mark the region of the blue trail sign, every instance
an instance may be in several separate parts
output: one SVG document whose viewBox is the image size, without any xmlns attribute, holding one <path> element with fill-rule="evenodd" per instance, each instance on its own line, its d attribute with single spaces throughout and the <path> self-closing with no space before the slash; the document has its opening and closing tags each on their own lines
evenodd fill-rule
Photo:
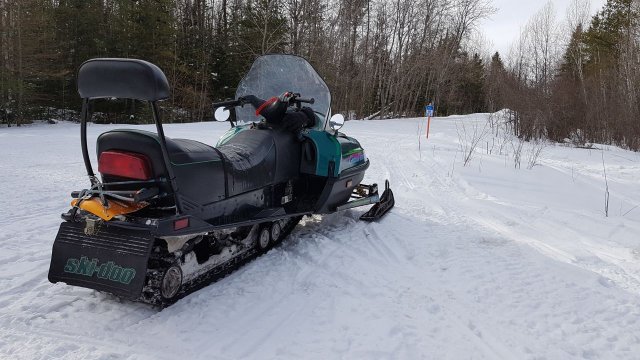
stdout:
<svg viewBox="0 0 640 360">
<path fill-rule="evenodd" d="M 430 102 L 430 104 L 426 106 L 426 117 L 432 117 L 434 113 L 434 107 Z"/>
</svg>

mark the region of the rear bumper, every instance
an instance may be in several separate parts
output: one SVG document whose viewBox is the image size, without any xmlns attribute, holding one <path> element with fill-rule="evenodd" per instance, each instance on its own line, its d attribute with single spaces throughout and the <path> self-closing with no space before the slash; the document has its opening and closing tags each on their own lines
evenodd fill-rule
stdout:
<svg viewBox="0 0 640 360">
<path fill-rule="evenodd" d="M 52 255 L 48 277 L 51 283 L 63 282 L 68 284 L 112 293 L 121 297 L 131 299 L 137 299 L 141 294 L 145 281 L 148 262 L 154 238 L 149 231 L 127 229 L 104 225 L 93 235 L 88 235 L 84 233 L 85 223 L 68 221 L 61 224 L 52 249 Z"/>
</svg>

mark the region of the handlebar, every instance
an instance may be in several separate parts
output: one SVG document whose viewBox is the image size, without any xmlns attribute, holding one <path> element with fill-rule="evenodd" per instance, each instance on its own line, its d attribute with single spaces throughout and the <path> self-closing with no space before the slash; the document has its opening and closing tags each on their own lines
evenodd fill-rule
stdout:
<svg viewBox="0 0 640 360">
<path fill-rule="evenodd" d="M 214 103 L 212 104 L 213 108 L 226 107 L 233 107 L 243 105 L 243 101 L 240 99 L 236 99 L 238 100 L 233 100 L 225 101 Z"/>
<path fill-rule="evenodd" d="M 294 107 L 298 110 L 302 110 L 302 104 L 315 104 L 315 98 L 302 98 L 300 93 L 286 92 L 278 97 L 273 97 L 267 100 L 261 99 L 253 95 L 248 95 L 242 96 L 235 100 L 230 100 L 213 103 L 212 106 L 215 111 L 214 118 L 219 121 L 228 121 L 230 116 L 228 109 L 235 107 L 241 107 L 247 104 L 251 104 L 256 110 L 256 116 L 262 116 L 269 123 L 276 123 L 285 116 L 288 109 Z M 235 126 L 233 120 L 231 120 L 231 127 Z"/>
<path fill-rule="evenodd" d="M 315 99 L 314 98 L 306 99 L 300 98 L 296 98 L 294 101 L 302 103 L 314 104 L 315 103 Z"/>
<path fill-rule="evenodd" d="M 242 106 L 248 103 L 252 103 L 252 98 L 258 99 L 253 96 L 248 96 L 246 97 L 241 97 L 235 100 L 231 100 L 213 103 L 212 106 L 215 110 L 215 108 L 223 107 L 227 108 L 231 107 Z M 307 99 L 298 97 L 300 94 L 291 94 L 294 95 L 290 100 L 292 105 L 294 103 L 302 104 L 303 103 L 312 104 L 316 103 L 314 98 Z M 253 106 L 258 106 L 257 104 Z"/>
</svg>

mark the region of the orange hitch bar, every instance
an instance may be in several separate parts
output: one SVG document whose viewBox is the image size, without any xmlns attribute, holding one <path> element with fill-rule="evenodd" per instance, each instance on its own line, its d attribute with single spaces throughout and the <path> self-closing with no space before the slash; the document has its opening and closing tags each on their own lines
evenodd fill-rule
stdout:
<svg viewBox="0 0 640 360">
<path fill-rule="evenodd" d="M 147 202 L 135 203 L 131 203 L 109 199 L 107 208 L 103 205 L 99 198 L 94 198 L 82 200 L 78 199 L 74 199 L 71 203 L 71 206 L 75 207 L 79 203 L 79 208 L 89 212 L 99 217 L 104 220 L 108 221 L 116 216 L 135 212 L 149 205 Z"/>
</svg>

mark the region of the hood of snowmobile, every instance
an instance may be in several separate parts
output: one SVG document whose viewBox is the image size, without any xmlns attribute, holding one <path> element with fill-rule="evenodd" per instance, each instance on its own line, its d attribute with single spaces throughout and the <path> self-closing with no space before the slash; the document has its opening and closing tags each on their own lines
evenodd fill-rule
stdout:
<svg viewBox="0 0 640 360">
<path fill-rule="evenodd" d="M 359 142 L 355 139 L 341 134 L 337 139 L 339 143 L 341 148 L 341 152 L 340 171 L 341 173 L 349 169 L 354 168 L 363 164 L 368 160 L 365 153 Z"/>
</svg>

